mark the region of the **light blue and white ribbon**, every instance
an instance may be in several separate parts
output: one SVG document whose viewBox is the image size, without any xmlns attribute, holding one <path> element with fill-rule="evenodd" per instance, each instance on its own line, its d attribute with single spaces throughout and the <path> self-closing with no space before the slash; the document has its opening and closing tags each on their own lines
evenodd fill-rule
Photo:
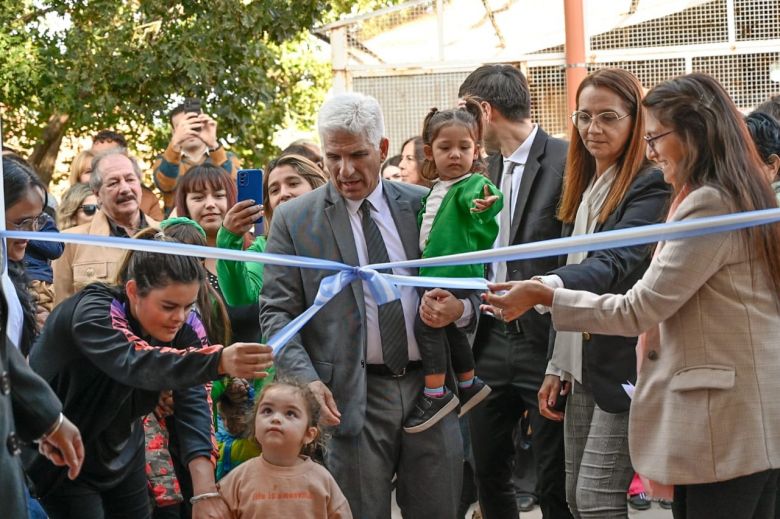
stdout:
<svg viewBox="0 0 780 519">
<path fill-rule="evenodd" d="M 323 278 L 313 304 L 267 341 L 276 355 L 293 336 L 297 334 L 316 313 L 346 286 L 358 280 L 366 282 L 377 303 L 381 305 L 400 297 L 398 286 L 482 290 L 487 290 L 487 280 L 474 278 L 447 278 L 393 275 L 378 271 L 396 268 L 410 268 L 459 265 L 523 260 L 535 258 L 566 255 L 572 252 L 592 251 L 649 244 L 657 242 L 689 238 L 736 230 L 780 221 L 780 209 L 768 209 L 623 229 L 565 238 L 554 239 L 495 249 L 440 257 L 362 266 L 358 267 L 322 259 L 206 247 L 177 243 L 86 235 L 9 231 L 0 230 L 0 238 L 51 241 L 161 253 L 185 255 L 215 259 L 256 262 L 272 265 L 323 270 L 334 270 L 334 274 Z"/>
</svg>

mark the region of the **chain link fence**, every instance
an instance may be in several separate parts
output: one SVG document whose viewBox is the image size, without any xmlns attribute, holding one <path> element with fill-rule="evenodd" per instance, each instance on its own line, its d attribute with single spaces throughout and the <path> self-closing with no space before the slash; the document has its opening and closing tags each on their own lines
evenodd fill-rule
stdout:
<svg viewBox="0 0 780 519">
<path fill-rule="evenodd" d="M 453 107 L 460 84 L 471 71 L 484 63 L 514 63 L 528 76 L 532 99 L 532 117 L 550 133 L 565 136 L 568 132 L 565 73 L 563 1 L 530 0 L 429 0 L 415 1 L 332 24 L 320 29 L 334 44 L 334 74 L 343 76 L 343 88 L 376 96 L 385 111 L 387 131 L 393 154 L 406 138 L 419 134 L 424 116 L 431 107 Z M 584 0 L 587 66 L 590 71 L 605 67 L 620 67 L 635 73 L 646 88 L 681 74 L 698 71 L 715 76 L 732 95 L 738 107 L 746 112 L 780 90 L 780 7 L 779 0 L 609 0 Z"/>
</svg>

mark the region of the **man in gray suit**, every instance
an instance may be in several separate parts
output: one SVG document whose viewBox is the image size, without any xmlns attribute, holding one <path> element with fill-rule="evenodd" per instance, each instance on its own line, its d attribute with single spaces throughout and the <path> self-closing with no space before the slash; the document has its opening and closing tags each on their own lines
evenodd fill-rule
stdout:
<svg viewBox="0 0 780 519">
<path fill-rule="evenodd" d="M 423 373 L 412 327 L 419 303 L 415 289 L 402 287 L 400 300 L 378 306 L 366 283 L 357 280 L 338 294 L 288 343 L 276 360 L 280 374 L 294 376 L 308 383 L 322 405 L 321 423 L 334 427 L 324 460 L 346 496 L 356 518 L 390 518 L 392 479 L 397 474 L 397 499 L 405 517 L 454 518 L 461 487 L 463 452 L 457 417 L 453 412 L 427 431 L 415 434 L 404 433 L 402 426 L 423 386 Z M 419 258 L 417 216 L 425 190 L 416 186 L 380 180 L 380 167 L 388 151 L 381 109 L 375 99 L 361 94 L 341 94 L 327 101 L 320 109 L 318 127 L 331 182 L 313 192 L 281 205 L 275 212 L 266 252 L 313 257 L 355 265 Z M 312 304 L 321 280 L 334 271 L 265 266 L 260 315 L 263 336 L 270 337 Z M 441 311 L 445 305 L 463 311 L 461 303 L 443 290 L 429 308 L 439 315 L 424 315 L 431 323 L 442 319 Z M 409 269 L 394 269 L 395 274 L 415 274 Z"/>
</svg>

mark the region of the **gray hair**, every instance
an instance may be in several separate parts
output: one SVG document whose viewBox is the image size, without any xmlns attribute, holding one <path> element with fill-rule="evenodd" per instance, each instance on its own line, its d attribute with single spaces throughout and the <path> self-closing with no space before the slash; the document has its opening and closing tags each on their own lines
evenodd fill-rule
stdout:
<svg viewBox="0 0 780 519">
<path fill-rule="evenodd" d="M 92 171 L 89 183 L 89 185 L 93 192 L 97 193 L 102 186 L 103 178 L 103 172 L 101 168 L 102 161 L 108 157 L 116 155 L 121 155 L 129 159 L 132 165 L 134 171 L 139 180 L 142 179 L 140 167 L 137 161 L 133 156 L 129 155 L 126 148 L 120 147 L 114 147 L 97 154 L 92 161 Z"/>
<path fill-rule="evenodd" d="M 325 135 L 334 131 L 343 131 L 355 135 L 362 135 L 374 146 L 379 149 L 380 143 L 384 135 L 384 122 L 381 108 L 377 100 L 373 97 L 358 93 L 343 93 L 335 96 L 325 102 L 320 109 L 318 119 L 318 130 L 321 142 L 325 143 Z"/>
</svg>

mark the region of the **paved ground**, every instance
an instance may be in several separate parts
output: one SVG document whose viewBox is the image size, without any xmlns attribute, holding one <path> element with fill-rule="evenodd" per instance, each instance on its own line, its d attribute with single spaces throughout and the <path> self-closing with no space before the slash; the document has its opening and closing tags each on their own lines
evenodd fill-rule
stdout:
<svg viewBox="0 0 780 519">
<path fill-rule="evenodd" d="M 660 508 L 657 503 L 653 503 L 652 508 L 645 511 L 635 511 L 629 508 L 629 517 L 632 519 L 671 519 L 672 515 L 671 511 Z M 542 519 L 542 514 L 538 507 L 531 512 L 519 514 L 521 519 Z M 401 517 L 399 512 L 398 518 Z"/>
<path fill-rule="evenodd" d="M 672 519 L 672 511 L 663 509 L 656 503 L 653 503 L 652 508 L 645 511 L 636 511 L 629 508 L 629 517 L 632 519 Z M 540 510 L 538 507 L 529 513 L 520 513 L 520 519 L 542 519 L 542 515 Z M 393 510 L 392 519 L 401 519 L 402 517 L 400 512 L 395 504 L 395 500 L 393 500 Z M 470 511 L 465 518 L 471 519 L 473 513 Z"/>
</svg>

